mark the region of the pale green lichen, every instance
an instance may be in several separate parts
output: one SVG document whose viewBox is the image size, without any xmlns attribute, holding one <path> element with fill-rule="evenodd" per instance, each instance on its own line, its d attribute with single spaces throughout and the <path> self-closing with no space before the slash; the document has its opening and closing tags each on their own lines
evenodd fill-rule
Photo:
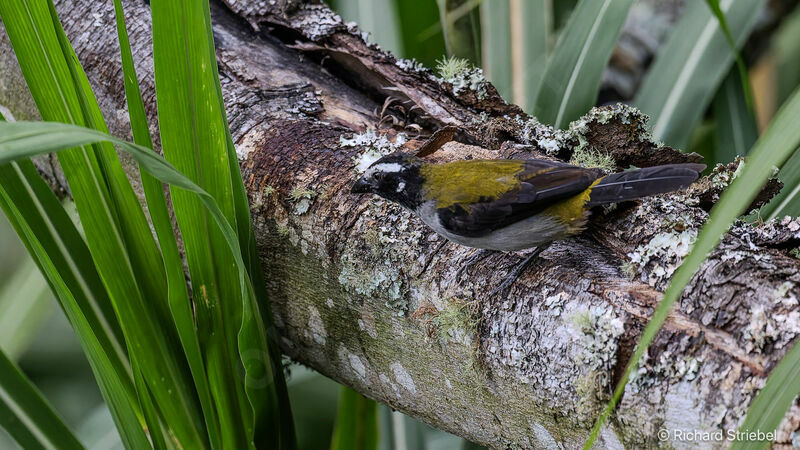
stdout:
<svg viewBox="0 0 800 450">
<path fill-rule="evenodd" d="M 616 171 L 616 162 L 610 154 L 596 150 L 593 148 L 582 148 L 574 152 L 570 161 L 570 164 L 588 168 L 598 168 L 608 173 Z"/>
<path fill-rule="evenodd" d="M 451 84 L 454 95 L 458 95 L 464 88 L 475 92 L 478 99 L 484 99 L 488 94 L 488 82 L 484 77 L 482 69 L 474 67 L 466 60 L 454 57 L 451 57 L 443 59 L 437 63 L 437 71 L 442 78 L 442 81 Z"/>
<path fill-rule="evenodd" d="M 680 232 L 672 231 L 655 235 L 647 244 L 641 245 L 628 255 L 631 266 L 643 272 L 645 268 L 649 268 L 645 281 L 654 286 L 660 286 L 664 281 L 669 279 L 690 251 L 697 237 L 697 229 L 690 229 Z"/>
<path fill-rule="evenodd" d="M 301 215 L 306 213 L 310 209 L 313 199 L 316 195 L 315 191 L 306 188 L 294 187 L 289 194 L 289 199 L 294 205 L 294 213 L 297 215 Z"/>
<path fill-rule="evenodd" d="M 264 195 L 265 197 L 269 197 L 271 195 L 275 192 L 275 188 L 273 186 L 269 185 L 267 185 L 264 190 Z"/>
<path fill-rule="evenodd" d="M 459 339 L 466 343 L 476 334 L 478 322 L 470 310 L 470 304 L 458 298 L 451 298 L 443 309 L 433 318 L 433 323 L 438 331 L 439 338 L 445 342 L 451 339 Z"/>
<path fill-rule="evenodd" d="M 795 258 L 800 259 L 800 246 L 789 251 L 789 255 Z"/>
<path fill-rule="evenodd" d="M 405 294 L 407 290 L 404 285 L 404 280 L 400 272 L 391 266 L 369 263 L 353 257 L 346 253 L 341 256 L 342 269 L 338 278 L 339 283 L 343 285 L 347 291 L 366 296 L 380 296 L 384 298 L 386 306 L 397 312 L 397 315 L 402 315 L 408 310 L 408 304 Z"/>
<path fill-rule="evenodd" d="M 674 382 L 685 380 L 689 381 L 694 380 L 699 372 L 702 361 L 694 356 L 682 356 L 676 355 L 671 351 L 667 350 L 660 354 L 657 361 L 648 361 L 650 358 L 646 356 L 644 360 L 640 362 L 636 369 L 632 372 L 629 383 L 629 388 L 634 392 L 639 392 L 644 389 L 650 388 L 657 382 L 659 378 L 668 380 Z"/>
<path fill-rule="evenodd" d="M 790 281 L 784 282 L 774 290 L 773 295 L 776 302 L 784 305 L 790 307 L 797 305 L 798 301 L 795 295 L 790 291 L 796 286 Z"/>
<path fill-rule="evenodd" d="M 277 224 L 277 231 L 278 235 L 284 238 L 288 237 L 290 233 L 290 228 L 286 225 L 279 224 L 278 226 Z"/>
</svg>

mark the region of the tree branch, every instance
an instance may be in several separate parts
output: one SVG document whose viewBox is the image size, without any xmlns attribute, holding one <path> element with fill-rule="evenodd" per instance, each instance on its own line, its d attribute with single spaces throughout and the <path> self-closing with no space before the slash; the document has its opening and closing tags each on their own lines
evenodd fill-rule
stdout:
<svg viewBox="0 0 800 450">
<path fill-rule="evenodd" d="M 474 250 L 446 242 L 403 209 L 376 198 L 349 195 L 349 187 L 367 153 L 398 148 L 414 149 L 432 132 L 448 124 L 457 127 L 456 138 L 428 157 L 437 160 L 535 155 L 565 159 L 590 147 L 610 153 L 620 168 L 699 159 L 650 142 L 643 115 L 625 106 L 598 108 L 563 132 L 544 126 L 501 100 L 491 85 L 480 80 L 443 80 L 407 61 L 400 61 L 365 42 L 357 29 L 343 23 L 325 7 L 282 1 L 277 9 L 249 10 L 249 2 L 211 3 L 225 103 L 250 200 L 260 250 L 283 349 L 291 357 L 382 402 L 440 428 L 496 448 L 579 447 L 615 385 L 663 289 L 708 215 L 707 210 L 735 168 L 721 168 L 689 191 L 595 211 L 590 229 L 583 235 L 555 243 L 514 285 L 507 300 L 487 296 L 520 257 L 514 254 L 494 255 L 455 280 L 457 268 Z M 604 449 L 657 444 L 657 429 L 701 430 L 736 429 L 766 376 L 800 333 L 800 263 L 787 252 L 800 243 L 800 220 L 753 226 L 737 223 L 695 276 L 658 337 L 601 438 Z M 59 1 L 58 10 L 99 99 L 113 134 L 129 136 L 113 15 L 110 4 Z M 148 7 L 142 2 L 128 2 L 126 14 L 149 117 L 156 124 Z M 21 117 L 32 110 L 26 100 L 15 100 L 0 88 L 0 102 Z M 793 408 L 777 441 L 787 443 L 798 419 L 798 408 Z M 21 86 L 18 72 L 2 71 L 3 86 Z M 4 34 L 0 43 L 0 61 L 12 61 Z"/>
</svg>

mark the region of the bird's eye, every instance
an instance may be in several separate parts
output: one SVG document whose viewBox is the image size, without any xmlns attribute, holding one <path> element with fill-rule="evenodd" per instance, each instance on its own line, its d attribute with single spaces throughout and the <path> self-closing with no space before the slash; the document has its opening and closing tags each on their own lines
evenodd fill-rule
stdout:
<svg viewBox="0 0 800 450">
<path fill-rule="evenodd" d="M 385 173 L 381 172 L 377 172 L 373 174 L 373 178 L 378 182 L 381 182 L 384 178 L 385 177 Z"/>
</svg>

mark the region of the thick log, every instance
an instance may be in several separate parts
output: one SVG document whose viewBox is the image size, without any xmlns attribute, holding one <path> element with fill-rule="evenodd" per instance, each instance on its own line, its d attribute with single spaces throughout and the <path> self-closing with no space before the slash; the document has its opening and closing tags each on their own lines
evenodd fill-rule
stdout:
<svg viewBox="0 0 800 450">
<path fill-rule="evenodd" d="M 684 257 L 734 168 L 722 168 L 689 191 L 596 211 L 588 232 L 555 244 L 514 285 L 508 298 L 491 298 L 489 293 L 519 259 L 517 254 L 494 255 L 456 279 L 456 270 L 475 251 L 444 241 L 402 208 L 373 197 L 353 196 L 347 192 L 359 168 L 378 152 L 416 148 L 432 131 L 449 124 L 458 128 L 455 139 L 429 157 L 439 159 L 536 155 L 566 159 L 592 148 L 609 153 L 619 168 L 699 159 L 650 142 L 643 115 L 625 106 L 596 109 L 565 131 L 551 130 L 501 100 L 492 86 L 471 73 L 444 81 L 410 61 L 400 61 L 365 42 L 356 27 L 343 23 L 324 6 L 308 6 L 292 1 L 251 3 L 232 0 L 211 5 L 225 102 L 247 189 L 283 351 L 293 358 L 369 396 L 435 426 L 495 448 L 579 448 L 616 382 L 673 271 Z M 789 252 L 800 244 L 800 220 L 788 220 L 756 226 L 736 224 L 684 292 L 601 437 L 602 448 L 657 446 L 659 429 L 693 431 L 735 430 L 768 374 L 800 334 L 800 261 Z M 112 7 L 108 3 L 59 1 L 58 10 L 115 135 L 129 136 Z M 143 2 L 127 2 L 129 28 L 148 112 L 156 124 L 148 6 Z M 36 117 L 25 95 L 12 96 L 21 86 L 4 33 L 0 35 L 0 81 L 0 102 L 20 118 Z M 791 410 L 775 441 L 788 445 L 800 421 L 798 407 Z"/>
</svg>

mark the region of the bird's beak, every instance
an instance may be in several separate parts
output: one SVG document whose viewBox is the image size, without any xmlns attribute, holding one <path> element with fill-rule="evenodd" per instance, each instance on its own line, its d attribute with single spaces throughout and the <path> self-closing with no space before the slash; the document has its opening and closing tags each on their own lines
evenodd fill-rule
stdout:
<svg viewBox="0 0 800 450">
<path fill-rule="evenodd" d="M 357 180 L 353 185 L 351 189 L 351 194 L 362 194 L 371 192 L 372 188 L 371 184 L 362 177 Z"/>
</svg>

